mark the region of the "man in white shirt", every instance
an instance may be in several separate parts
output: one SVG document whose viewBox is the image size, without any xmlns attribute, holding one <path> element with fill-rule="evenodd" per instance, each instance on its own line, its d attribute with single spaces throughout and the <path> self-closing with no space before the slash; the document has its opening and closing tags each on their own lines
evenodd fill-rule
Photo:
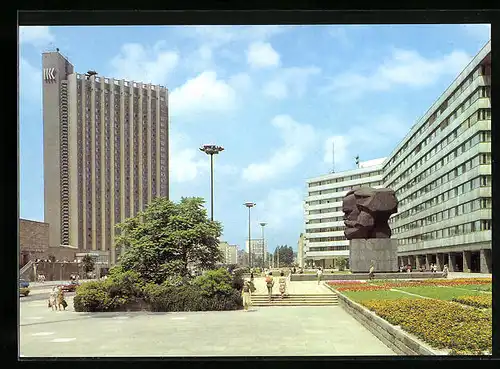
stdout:
<svg viewBox="0 0 500 369">
<path fill-rule="evenodd" d="M 321 280 L 322 274 L 323 273 L 321 267 L 318 267 L 318 269 L 316 273 L 317 275 L 317 280 L 319 286 Z"/>
</svg>

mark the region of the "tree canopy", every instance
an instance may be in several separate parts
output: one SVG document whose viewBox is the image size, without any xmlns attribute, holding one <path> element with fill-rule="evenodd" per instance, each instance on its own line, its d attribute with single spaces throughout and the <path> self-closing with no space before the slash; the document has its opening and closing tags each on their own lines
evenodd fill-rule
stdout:
<svg viewBox="0 0 500 369">
<path fill-rule="evenodd" d="M 218 247 L 218 239 L 222 232 L 221 223 L 208 219 L 203 198 L 193 197 L 191 198 L 182 198 L 178 204 L 163 198 L 158 198 L 152 201 L 145 210 L 117 225 L 121 235 L 116 240 L 116 247 L 124 246 L 125 250 L 119 261 L 123 269 L 137 272 L 146 281 L 157 283 L 161 283 L 172 277 L 190 277 L 189 267 L 205 269 L 213 268 L 216 264 L 222 260 L 222 255 Z"/>
</svg>

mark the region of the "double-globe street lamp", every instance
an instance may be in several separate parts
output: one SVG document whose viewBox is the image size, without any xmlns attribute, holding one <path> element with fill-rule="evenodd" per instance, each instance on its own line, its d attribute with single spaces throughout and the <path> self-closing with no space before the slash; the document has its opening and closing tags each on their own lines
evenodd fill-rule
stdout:
<svg viewBox="0 0 500 369">
<path fill-rule="evenodd" d="M 262 262 L 262 266 L 264 269 L 265 265 L 265 244 L 264 231 L 264 227 L 265 227 L 267 223 L 265 222 L 260 222 L 260 224 L 262 228 L 262 249 L 263 247 L 262 254 L 263 257 Z"/>
<path fill-rule="evenodd" d="M 249 257 L 249 265 L 251 269 L 252 267 L 252 255 L 251 236 L 251 208 L 255 206 L 256 204 L 252 202 L 247 202 L 243 204 L 248 208 L 248 237 Z"/>
<path fill-rule="evenodd" d="M 214 200 L 213 179 L 213 155 L 217 155 L 217 154 L 225 149 L 221 146 L 213 145 L 204 145 L 198 149 L 201 149 L 199 150 L 204 152 L 208 155 L 210 155 L 211 171 L 211 220 L 213 221 L 214 219 L 213 214 L 214 204 Z"/>
</svg>

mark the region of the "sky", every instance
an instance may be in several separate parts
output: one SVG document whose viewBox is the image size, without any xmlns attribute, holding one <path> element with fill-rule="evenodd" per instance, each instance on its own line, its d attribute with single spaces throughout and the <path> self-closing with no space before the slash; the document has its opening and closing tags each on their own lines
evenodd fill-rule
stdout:
<svg viewBox="0 0 500 369">
<path fill-rule="evenodd" d="M 490 25 L 395 25 L 235 26 L 19 27 L 19 82 L 20 218 L 43 221 L 43 137 L 41 53 L 58 47 L 81 74 L 93 69 L 103 76 L 163 85 L 169 89 L 170 119 L 170 198 L 176 202 L 182 197 L 199 196 L 207 199 L 208 215 L 210 204 L 210 158 L 197 149 L 204 144 L 220 144 L 226 149 L 214 159 L 214 218 L 223 224 L 222 240 L 243 248 L 248 235 L 248 210 L 243 204 L 248 201 L 256 203 L 250 214 L 252 238 L 261 236 L 260 222 L 266 222 L 265 237 L 271 252 L 278 245 L 287 244 L 296 250 L 299 236 L 304 228 L 303 203 L 307 179 L 334 171 L 354 169 L 356 154 L 362 161 L 388 156 L 413 125 L 428 109 L 490 38 Z M 332 141 L 336 151 L 332 156 Z"/>
</svg>

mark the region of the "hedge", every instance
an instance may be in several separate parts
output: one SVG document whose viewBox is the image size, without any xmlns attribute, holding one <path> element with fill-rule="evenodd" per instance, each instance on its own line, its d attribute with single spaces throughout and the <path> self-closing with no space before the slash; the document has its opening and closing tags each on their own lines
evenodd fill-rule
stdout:
<svg viewBox="0 0 500 369">
<path fill-rule="evenodd" d="M 403 300 L 367 300 L 359 302 L 393 325 L 399 325 L 404 330 L 418 337 L 432 346 L 439 349 L 449 349 L 451 354 L 463 354 L 476 355 L 492 351 L 492 319 L 491 310 L 485 311 L 469 308 L 445 301 L 424 299 Z"/>
</svg>

